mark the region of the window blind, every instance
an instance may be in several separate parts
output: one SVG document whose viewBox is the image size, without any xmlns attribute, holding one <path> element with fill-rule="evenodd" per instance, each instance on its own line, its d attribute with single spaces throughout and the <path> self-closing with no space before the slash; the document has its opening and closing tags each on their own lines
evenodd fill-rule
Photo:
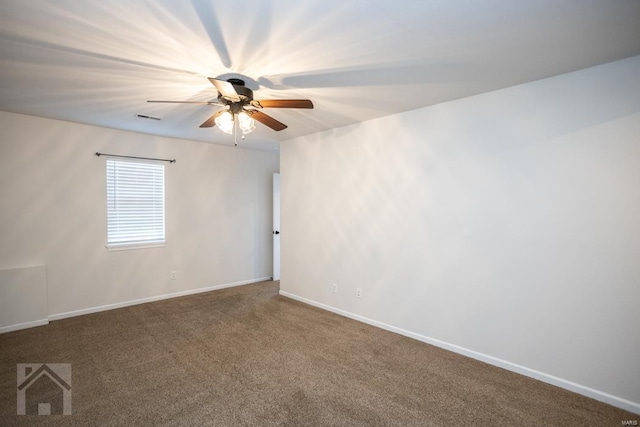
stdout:
<svg viewBox="0 0 640 427">
<path fill-rule="evenodd" d="M 165 240 L 164 178 L 164 165 L 156 163 L 150 163 L 118 160 L 108 158 L 106 162 L 107 180 L 107 244 L 108 248 L 135 245 L 146 245 L 163 244 Z"/>
</svg>

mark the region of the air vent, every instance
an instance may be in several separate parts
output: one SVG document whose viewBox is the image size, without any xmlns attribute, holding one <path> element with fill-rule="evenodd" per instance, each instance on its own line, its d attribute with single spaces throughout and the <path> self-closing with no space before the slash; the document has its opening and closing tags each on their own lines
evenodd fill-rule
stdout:
<svg viewBox="0 0 640 427">
<path fill-rule="evenodd" d="M 153 120 L 161 120 L 161 118 L 147 115 L 138 113 L 137 112 L 136 117 Z"/>
</svg>

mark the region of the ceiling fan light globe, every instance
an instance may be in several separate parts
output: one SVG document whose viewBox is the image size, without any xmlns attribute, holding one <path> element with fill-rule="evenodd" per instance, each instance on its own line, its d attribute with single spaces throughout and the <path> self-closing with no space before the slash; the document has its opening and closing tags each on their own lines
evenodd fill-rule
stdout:
<svg viewBox="0 0 640 427">
<path fill-rule="evenodd" d="M 232 114 L 229 112 L 224 112 L 215 119 L 216 126 L 222 131 L 228 134 L 233 134 L 234 122 Z"/>
<path fill-rule="evenodd" d="M 255 122 L 246 112 L 242 111 L 238 115 L 239 126 L 243 133 L 243 135 L 247 134 L 251 132 L 255 129 Z"/>
</svg>

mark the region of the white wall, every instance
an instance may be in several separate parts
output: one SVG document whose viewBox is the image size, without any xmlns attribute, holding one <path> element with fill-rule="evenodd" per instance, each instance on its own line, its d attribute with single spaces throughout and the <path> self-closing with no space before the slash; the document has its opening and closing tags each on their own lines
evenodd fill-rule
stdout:
<svg viewBox="0 0 640 427">
<path fill-rule="evenodd" d="M 8 113 L 0 111 L 0 270 L 45 265 L 47 273 L 49 319 L 88 311 L 104 306 L 115 305 L 209 287 L 254 281 L 270 277 L 272 268 L 271 226 L 272 216 L 272 173 L 279 170 L 279 154 L 146 135 Z M 114 154 L 168 158 L 178 161 L 165 167 L 166 217 L 166 247 L 108 252 L 106 248 L 106 215 L 105 158 L 93 155 L 97 151 Z M 177 280 L 170 280 L 170 270 L 177 270 Z"/>
<path fill-rule="evenodd" d="M 284 142 L 281 149 L 281 293 L 503 366 L 640 413 L 640 102 L 640 56 L 627 60 Z M 357 286 L 363 289 L 362 299 L 354 297 Z M 331 293 L 331 283 L 338 283 L 338 294 Z"/>
<path fill-rule="evenodd" d="M 0 333 L 48 324 L 46 266 L 34 266 L 32 267 L 0 270 Z"/>
</svg>

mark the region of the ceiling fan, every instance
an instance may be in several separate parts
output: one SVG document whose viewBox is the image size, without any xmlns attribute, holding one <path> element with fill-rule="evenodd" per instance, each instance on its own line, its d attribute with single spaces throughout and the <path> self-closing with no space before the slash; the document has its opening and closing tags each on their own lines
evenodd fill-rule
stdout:
<svg viewBox="0 0 640 427">
<path fill-rule="evenodd" d="M 285 130 L 288 126 L 259 110 L 266 108 L 292 108 L 313 109 L 313 103 L 306 99 L 287 99 L 257 100 L 253 98 L 253 91 L 245 85 L 244 79 L 236 78 L 230 78 L 225 81 L 211 77 L 207 79 L 218 89 L 218 98 L 214 101 L 166 101 L 150 100 L 146 102 L 161 103 L 179 103 L 209 105 L 225 107 L 215 113 L 199 126 L 205 128 L 217 126 L 224 132 L 236 136 L 239 128 L 244 140 L 244 135 L 251 132 L 255 127 L 254 119 L 276 131 Z"/>
</svg>

